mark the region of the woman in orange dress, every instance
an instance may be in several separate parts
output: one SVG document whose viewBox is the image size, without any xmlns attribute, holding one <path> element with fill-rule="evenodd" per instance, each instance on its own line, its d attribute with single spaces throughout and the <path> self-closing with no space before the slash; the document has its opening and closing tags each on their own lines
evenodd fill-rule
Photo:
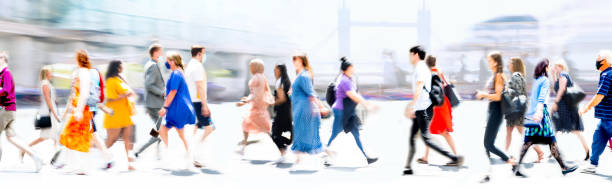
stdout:
<svg viewBox="0 0 612 189">
<path fill-rule="evenodd" d="M 433 116 L 430 125 L 430 134 L 438 134 L 444 137 L 452 151 L 455 155 L 457 154 L 453 138 L 450 134 L 450 132 L 453 132 L 452 124 L 452 111 L 449 99 L 445 96 L 443 105 L 439 106 L 433 108 Z M 425 60 L 426 63 L 429 67 L 433 73 L 437 73 L 443 79 L 444 85 L 448 85 L 448 83 L 445 79 L 443 75 L 436 67 L 436 56 L 428 55 Z M 424 164 L 428 164 L 428 159 L 429 149 L 426 145 L 426 150 L 424 156 L 421 158 L 417 159 L 417 162 Z"/>
<path fill-rule="evenodd" d="M 68 153 L 73 155 L 72 159 L 77 167 L 75 173 L 78 174 L 85 174 L 83 166 L 78 164 L 78 161 L 82 161 L 83 157 L 73 157 L 76 156 L 82 155 L 81 152 L 89 152 L 90 144 L 92 137 L 92 129 L 90 125 L 92 116 L 86 103 L 89 95 L 90 79 L 89 69 L 91 65 L 88 57 L 85 51 L 79 50 L 76 54 L 76 58 L 78 65 L 78 69 L 74 72 L 71 101 L 68 108 L 71 108 L 70 114 L 63 131 L 60 136 L 60 143 L 68 149 Z"/>
<path fill-rule="evenodd" d="M 242 126 L 244 137 L 243 141 L 240 144 L 242 147 L 239 153 L 243 153 L 246 146 L 249 133 L 265 133 L 270 134 L 271 124 L 271 118 L 267 108 L 274 103 L 274 99 L 269 88 L 265 75 L 263 75 L 264 69 L 263 61 L 259 59 L 254 59 L 249 63 L 250 71 L 253 76 L 249 83 L 250 95 L 247 97 L 243 97 L 237 105 L 240 106 L 250 103 L 251 105 L 249 112 L 243 119 Z"/>
</svg>

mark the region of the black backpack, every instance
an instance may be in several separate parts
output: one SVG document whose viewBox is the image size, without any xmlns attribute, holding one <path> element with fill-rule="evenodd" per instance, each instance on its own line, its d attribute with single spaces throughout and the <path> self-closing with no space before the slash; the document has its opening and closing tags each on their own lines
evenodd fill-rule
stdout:
<svg viewBox="0 0 612 189">
<path fill-rule="evenodd" d="M 444 101 L 445 94 L 444 93 L 444 84 L 440 76 L 436 73 L 432 73 L 431 84 L 431 90 L 427 91 L 426 87 L 423 88 L 429 93 L 429 97 L 431 101 L 433 106 L 439 106 L 443 105 Z"/>
<path fill-rule="evenodd" d="M 330 82 L 327 88 L 326 93 L 326 101 L 329 106 L 332 106 L 336 99 L 336 92 L 335 88 L 336 86 L 335 81 L 331 81 L 333 82 Z"/>
</svg>

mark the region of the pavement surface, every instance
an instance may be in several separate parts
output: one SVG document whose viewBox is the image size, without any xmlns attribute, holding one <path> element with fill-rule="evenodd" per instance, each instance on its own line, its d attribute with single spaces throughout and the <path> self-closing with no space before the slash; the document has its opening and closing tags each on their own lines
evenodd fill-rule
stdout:
<svg viewBox="0 0 612 189">
<path fill-rule="evenodd" d="M 453 187 L 488 188 L 495 187 L 508 188 L 542 186 L 549 187 L 612 186 L 612 151 L 607 147 L 601 157 L 597 175 L 580 173 L 580 169 L 588 166 L 588 161 L 583 161 L 585 154 L 577 137 L 572 134 L 558 134 L 557 139 L 565 161 L 580 166 L 579 171 L 563 176 L 557 163 L 551 158 L 546 158 L 540 163 L 533 163 L 538 158 L 533 150 L 528 151 L 523 170 L 529 178 L 517 178 L 512 175 L 510 166 L 503 163 L 498 157 L 494 157 L 492 167 L 485 154 L 483 142 L 487 103 L 482 101 L 466 101 L 454 110 L 454 131 L 452 135 L 456 143 L 458 153 L 466 157 L 466 163 L 460 168 L 444 166 L 449 160 L 432 151 L 429 158 L 429 165 L 413 163 L 415 176 L 401 176 L 408 150 L 408 137 L 411 121 L 402 116 L 407 101 L 374 101 L 381 108 L 376 112 L 368 113 L 362 132 L 362 140 L 367 153 L 380 158 L 378 162 L 369 166 L 356 146 L 352 135 L 341 133 L 329 149 L 338 154 L 329 161 L 334 165 L 324 168 L 321 155 L 306 157 L 302 165 L 294 165 L 295 155 L 289 151 L 285 162 L 277 164 L 280 154 L 267 134 L 255 134 L 250 140 L 258 142 L 248 146 L 243 156 L 236 153 L 238 142 L 242 139 L 241 122 L 247 107 L 236 107 L 234 103 L 210 104 L 216 130 L 201 147 L 201 161 L 206 165 L 203 169 L 187 168 L 191 161 L 186 160 L 185 151 L 175 131 L 171 130 L 169 150 L 160 152 L 163 160 L 159 160 L 156 145 L 152 146 L 139 157 L 136 163 L 136 171 L 127 171 L 127 161 L 123 142 L 117 142 L 111 149 L 116 163 L 112 169 L 105 171 L 100 169 L 103 165 L 102 155 L 95 147 L 87 154 L 80 156 L 79 160 L 87 164 L 88 176 L 70 174 L 71 164 L 59 170 L 47 165 L 38 173 L 34 173 L 33 161 L 27 156 L 20 162 L 17 149 L 7 141 L 4 135 L 0 136 L 2 155 L 0 162 L 0 186 L 10 186 L 32 188 L 50 187 L 55 188 L 106 188 L 110 187 L 177 188 L 335 188 L 343 187 L 358 188 L 400 188 L 415 187 L 432 188 Z M 35 108 L 21 108 L 17 113 L 15 128 L 20 140 L 26 144 L 38 137 L 39 132 L 33 129 L 33 122 L 36 112 Z M 139 107 L 139 113 L 133 117 L 137 132 L 136 149 L 149 140 L 149 131 L 154 122 L 145 115 L 143 107 Z M 599 120 L 595 119 L 591 110 L 583 119 L 585 127 L 584 136 L 590 146 L 593 133 Z M 54 151 L 53 143 L 50 139 L 34 147 L 47 163 Z M 509 155 L 518 157 L 523 138 L 515 130 Z M 320 131 L 322 140 L 325 145 L 331 133 L 332 119 L 324 119 Z M 506 127 L 502 125 L 495 144 L 502 150 L 505 143 Z M 186 126 L 188 141 L 199 139 L 200 131 L 193 136 L 193 126 Z M 417 144 L 417 158 L 424 154 L 424 144 L 419 140 Z M 436 135 L 435 140 L 444 147 L 448 148 L 445 139 Z M 487 174 L 491 174 L 491 181 L 482 185 L 479 181 Z M 103 117 L 100 113 L 96 118 L 98 125 L 102 125 Z M 547 157 L 550 153 L 547 146 L 541 146 Z M 105 139 L 105 132 L 100 128 L 99 135 Z"/>
</svg>

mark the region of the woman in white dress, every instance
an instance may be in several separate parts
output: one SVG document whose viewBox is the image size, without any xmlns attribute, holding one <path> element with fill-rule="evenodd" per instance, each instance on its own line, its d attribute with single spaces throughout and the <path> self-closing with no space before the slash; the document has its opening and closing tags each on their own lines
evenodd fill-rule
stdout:
<svg viewBox="0 0 612 189">
<path fill-rule="evenodd" d="M 53 140 L 55 149 L 54 151 L 57 150 L 57 143 L 60 129 L 58 128 L 60 124 L 59 123 L 60 117 L 59 117 L 55 101 L 56 97 L 54 88 L 50 81 L 51 77 L 51 71 L 47 66 L 41 68 L 40 75 L 40 87 L 41 95 L 40 93 L 41 100 L 41 104 L 37 114 L 40 116 L 50 116 L 51 120 L 51 128 L 46 128 L 40 129 L 40 137 L 32 141 L 29 145 L 31 147 L 44 141 L 48 139 Z M 21 156 L 23 159 L 24 152 L 21 152 Z"/>
</svg>

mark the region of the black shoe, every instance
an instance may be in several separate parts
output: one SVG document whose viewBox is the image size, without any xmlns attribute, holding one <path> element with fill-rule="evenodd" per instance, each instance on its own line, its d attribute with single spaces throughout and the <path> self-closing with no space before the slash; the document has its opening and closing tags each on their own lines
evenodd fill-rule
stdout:
<svg viewBox="0 0 612 189">
<path fill-rule="evenodd" d="M 527 178 L 527 175 L 523 174 L 519 169 L 519 165 L 514 165 L 513 167 L 512 165 L 512 170 L 515 176 L 525 178 Z"/>
<path fill-rule="evenodd" d="M 446 164 L 446 166 L 450 166 L 461 167 L 463 165 L 464 161 L 464 157 L 462 156 L 458 156 L 457 159 L 450 162 Z"/>
<path fill-rule="evenodd" d="M 378 158 L 367 158 L 367 161 L 368 165 L 374 163 L 378 161 Z"/>
<path fill-rule="evenodd" d="M 590 154 L 587 150 L 586 155 L 586 156 L 584 160 L 585 161 L 586 161 L 590 159 Z"/>
<path fill-rule="evenodd" d="M 139 153 L 134 153 L 134 155 L 137 159 L 139 157 Z"/>
<path fill-rule="evenodd" d="M 577 166 L 574 166 L 567 168 L 563 170 L 562 169 L 562 174 L 565 175 L 569 173 L 574 172 L 576 170 L 577 170 L 578 167 Z"/>
<path fill-rule="evenodd" d="M 480 182 L 481 183 L 486 183 L 490 181 L 490 177 L 488 175 L 484 177 Z"/>
<path fill-rule="evenodd" d="M 325 161 L 324 164 L 324 166 L 329 167 L 332 165 L 332 164 L 327 161 Z"/>
<path fill-rule="evenodd" d="M 403 172 L 404 177 L 406 175 L 413 175 L 413 170 L 411 169 L 405 169 Z"/>
</svg>

